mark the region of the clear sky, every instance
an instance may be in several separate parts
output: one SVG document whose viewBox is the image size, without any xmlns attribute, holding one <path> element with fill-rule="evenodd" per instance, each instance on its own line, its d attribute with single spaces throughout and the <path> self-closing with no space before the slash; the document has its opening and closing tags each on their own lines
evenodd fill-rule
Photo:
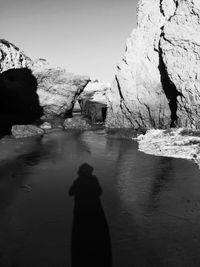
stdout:
<svg viewBox="0 0 200 267">
<path fill-rule="evenodd" d="M 0 5 L 0 12 L 1 38 L 5 39 L 13 43 L 24 51 L 30 58 L 44 58 L 54 65 L 64 67 L 70 72 L 89 75 L 93 79 L 98 79 L 106 81 L 110 81 L 114 74 L 117 64 L 123 55 L 125 50 L 125 42 L 132 30 L 136 25 L 136 10 L 137 0 L 1 0 Z"/>
</svg>

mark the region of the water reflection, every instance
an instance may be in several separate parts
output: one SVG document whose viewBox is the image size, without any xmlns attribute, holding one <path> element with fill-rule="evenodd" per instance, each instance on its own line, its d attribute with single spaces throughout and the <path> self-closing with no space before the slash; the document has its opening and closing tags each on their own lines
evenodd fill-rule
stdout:
<svg viewBox="0 0 200 267">
<path fill-rule="evenodd" d="M 102 189 L 98 181 L 97 177 L 92 174 L 93 170 L 93 167 L 86 163 L 85 163 L 80 166 L 78 173 L 78 177 L 73 183 L 69 191 L 69 195 L 75 197 L 74 214 L 72 229 L 71 250 L 71 255 L 72 267 L 83 266 L 92 267 L 97 266 L 111 267 L 112 265 L 111 243 L 110 239 L 109 230 L 105 215 L 101 204 L 100 197 L 102 193 Z"/>
<path fill-rule="evenodd" d="M 171 170 L 173 169 L 172 162 L 173 164 L 173 159 L 168 157 L 161 157 L 158 164 L 159 168 L 156 169 L 155 177 L 151 184 L 149 200 L 149 205 L 148 207 L 150 211 L 154 211 L 158 206 L 158 203 L 163 190 L 165 191 L 172 178 L 171 177 Z"/>
<path fill-rule="evenodd" d="M 73 267 L 82 266 L 112 267 L 181 266 L 200 266 L 199 246 L 200 242 L 200 195 L 199 191 L 200 183 L 199 170 L 189 161 L 151 156 L 137 151 L 137 144 L 127 140 L 107 140 L 102 133 L 89 131 L 81 133 L 56 131 L 37 139 L 15 140 L 11 139 L 0 143 L 0 266 L 9 267 L 13 265 L 24 267 L 30 267 L 71 266 L 70 261 Z M 70 193 L 75 198 L 70 198 L 66 192 L 71 186 Z M 93 166 L 99 180 L 92 174 L 93 170 Z M 82 165 L 83 159 L 91 164 Z M 73 215 L 73 200 L 75 200 L 74 219 Z M 78 177 L 73 183 L 79 167 Z M 112 255 L 110 237 L 109 232 L 112 238 Z"/>
<path fill-rule="evenodd" d="M 27 176 L 29 172 L 29 165 L 35 165 L 39 163 L 43 155 L 43 154 L 41 150 L 41 138 L 37 138 L 33 140 L 33 146 L 29 149 L 28 153 L 23 154 L 13 158 L 14 159 L 5 160 L 0 162 L 0 211 L 2 214 L 2 210 L 11 203 L 12 203 L 14 195 L 15 195 L 19 188 L 24 188 L 22 189 L 30 190 L 30 188 L 32 188 L 25 184 L 26 185 L 22 187 L 22 186 L 27 178 Z"/>
</svg>

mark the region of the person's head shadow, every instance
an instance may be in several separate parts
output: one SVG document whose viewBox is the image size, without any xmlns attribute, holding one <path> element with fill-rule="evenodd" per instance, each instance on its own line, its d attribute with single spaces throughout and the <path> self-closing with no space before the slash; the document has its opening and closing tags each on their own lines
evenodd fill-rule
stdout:
<svg viewBox="0 0 200 267">
<path fill-rule="evenodd" d="M 78 177 L 73 183 L 69 191 L 69 195 L 75 197 L 74 214 L 72 229 L 71 250 L 71 255 L 72 267 L 85 266 L 108 267 L 112 267 L 112 261 L 111 244 L 109 230 L 105 215 L 101 204 L 100 197 L 102 190 L 97 178 L 97 177 L 92 174 L 93 170 L 93 167 L 86 163 L 83 163 L 79 168 L 78 173 Z"/>
<path fill-rule="evenodd" d="M 69 195 L 71 196 L 75 195 L 75 204 L 76 210 L 80 208 L 76 206 L 80 204 L 83 208 L 84 202 L 85 204 L 85 209 L 88 209 L 90 206 L 90 204 L 93 205 L 90 201 L 92 197 L 93 200 L 99 201 L 99 197 L 102 193 L 102 190 L 98 181 L 97 177 L 92 174 L 93 170 L 93 167 L 86 163 L 83 163 L 79 168 L 78 173 L 78 177 L 74 182 L 69 191 Z M 84 211 L 85 212 L 87 210 L 80 210 L 80 212 Z M 80 202 L 80 203 L 77 202 L 81 201 Z"/>
</svg>

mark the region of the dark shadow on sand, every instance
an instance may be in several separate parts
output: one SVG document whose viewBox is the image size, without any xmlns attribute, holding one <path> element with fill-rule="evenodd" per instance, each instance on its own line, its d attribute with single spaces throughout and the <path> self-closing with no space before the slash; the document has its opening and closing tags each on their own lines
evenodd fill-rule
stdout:
<svg viewBox="0 0 200 267">
<path fill-rule="evenodd" d="M 97 177 L 92 174 L 93 168 L 89 164 L 85 163 L 80 166 L 78 173 L 78 177 L 73 183 L 69 191 L 69 195 L 75 197 L 74 215 L 72 228 L 71 251 L 71 257 L 72 267 L 84 266 L 91 267 L 112 267 L 112 262 L 111 243 L 108 225 L 106 219 L 101 203 L 100 198 L 101 193 L 102 195 L 102 190 L 98 181 Z"/>
</svg>

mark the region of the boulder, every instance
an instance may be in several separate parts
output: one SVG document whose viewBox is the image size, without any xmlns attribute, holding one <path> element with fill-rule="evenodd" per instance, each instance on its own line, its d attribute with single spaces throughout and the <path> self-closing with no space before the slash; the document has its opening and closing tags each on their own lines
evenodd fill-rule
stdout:
<svg viewBox="0 0 200 267">
<path fill-rule="evenodd" d="M 11 130 L 12 134 L 15 138 L 22 138 L 35 136 L 39 135 L 43 135 L 44 133 L 44 131 L 40 128 L 36 126 L 32 125 L 14 125 Z"/>
<path fill-rule="evenodd" d="M 91 128 L 91 126 L 87 121 L 80 117 L 72 117 L 74 118 L 69 118 L 64 121 L 63 125 L 66 130 L 70 129 L 75 130 L 87 130 Z"/>
<path fill-rule="evenodd" d="M 73 108 L 77 98 L 84 89 L 90 79 L 86 76 L 75 75 L 67 72 L 63 69 L 57 68 L 49 68 L 38 71 L 34 69 L 34 73 L 37 79 L 38 83 L 38 89 L 37 93 L 38 93 L 41 106 L 44 108 L 44 112 L 45 118 L 56 116 L 61 116 L 65 117 L 67 115 L 71 115 Z"/>
</svg>

